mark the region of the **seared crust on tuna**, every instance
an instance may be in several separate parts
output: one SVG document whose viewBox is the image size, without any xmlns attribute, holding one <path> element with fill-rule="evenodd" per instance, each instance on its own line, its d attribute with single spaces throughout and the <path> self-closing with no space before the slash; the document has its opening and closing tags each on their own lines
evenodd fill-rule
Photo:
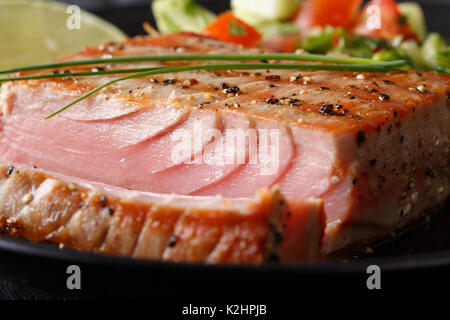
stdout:
<svg viewBox="0 0 450 320">
<path fill-rule="evenodd" d="M 319 249 L 323 232 L 323 201 L 306 201 L 290 211 L 286 201 L 277 189 L 260 190 L 253 200 L 236 199 L 232 200 L 219 197 L 185 197 L 157 195 L 146 193 L 134 193 L 123 190 L 104 190 L 63 181 L 35 170 L 3 165 L 0 169 L 0 231 L 8 235 L 26 238 L 32 241 L 49 241 L 74 249 L 141 258 L 174 261 L 214 263 L 242 263 L 259 264 L 273 259 L 291 261 L 310 261 L 318 259 Z M 301 230 L 294 235 L 284 234 L 286 227 Z"/>
</svg>

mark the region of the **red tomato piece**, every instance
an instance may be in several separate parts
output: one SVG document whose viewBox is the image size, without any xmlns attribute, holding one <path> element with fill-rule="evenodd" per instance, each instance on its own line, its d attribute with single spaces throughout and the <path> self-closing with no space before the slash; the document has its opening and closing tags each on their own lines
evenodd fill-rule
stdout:
<svg viewBox="0 0 450 320">
<path fill-rule="evenodd" d="M 396 0 L 372 0 L 364 7 L 361 15 L 360 22 L 355 30 L 358 34 L 382 38 L 389 40 L 391 40 L 398 35 L 403 35 L 407 40 L 412 38 L 417 40 L 417 36 L 411 32 L 410 28 L 405 18 L 401 14 L 395 1 Z"/>
<path fill-rule="evenodd" d="M 298 36 L 296 35 L 291 35 L 285 36 L 278 34 L 274 34 L 264 43 L 263 48 L 271 52 L 287 52 L 287 53 L 295 51 L 295 50 L 299 45 L 298 40 Z"/>
<path fill-rule="evenodd" d="M 361 6 L 362 0 L 309 0 L 304 2 L 294 20 L 299 27 L 302 33 L 305 33 L 312 28 L 316 26 L 324 26 L 328 25 L 338 27 L 351 28 L 356 20 L 360 6 Z"/>
<path fill-rule="evenodd" d="M 254 28 L 247 24 L 239 18 L 235 17 L 231 11 L 226 11 L 228 12 L 223 13 L 204 30 L 204 34 L 205 34 L 211 37 L 222 41 L 240 44 L 246 47 L 253 47 L 258 45 L 261 41 L 262 37 Z"/>
</svg>

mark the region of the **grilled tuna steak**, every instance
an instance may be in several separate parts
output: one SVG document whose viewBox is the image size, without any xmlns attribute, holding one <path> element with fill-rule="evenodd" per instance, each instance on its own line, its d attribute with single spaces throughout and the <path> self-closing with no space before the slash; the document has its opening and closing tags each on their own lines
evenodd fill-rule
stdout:
<svg viewBox="0 0 450 320">
<path fill-rule="evenodd" d="M 0 230 L 8 235 L 26 238 L 33 241 L 51 241 L 71 248 L 111 254 L 163 260 L 214 263 L 249 263 L 256 264 L 275 259 L 283 261 L 317 261 L 324 226 L 322 201 L 298 202 L 290 208 L 278 189 L 260 190 L 253 200 L 235 199 L 231 200 L 220 197 L 202 197 L 163 195 L 114 189 L 102 186 L 91 187 L 82 183 L 70 183 L 35 170 L 2 165 L 0 169 Z"/>
<path fill-rule="evenodd" d="M 0 140 L 1 160 L 8 163 L 32 165 L 69 176 L 122 188 L 148 192 L 201 196 L 252 197 L 257 189 L 277 185 L 288 199 L 324 198 L 327 225 L 322 252 L 329 254 L 357 243 L 385 236 L 415 220 L 426 210 L 439 204 L 449 196 L 450 77 L 431 73 L 406 72 L 357 74 L 346 72 L 271 70 L 267 63 L 267 69 L 258 71 L 205 71 L 171 74 L 135 79 L 118 83 L 85 100 L 52 119 L 44 122 L 44 117 L 75 98 L 101 84 L 109 77 L 71 78 L 15 82 L 3 85 L 1 93 L 2 110 Z M 245 52 L 242 48 L 192 34 L 181 33 L 154 38 L 140 37 L 128 40 L 123 44 L 110 44 L 86 50 L 66 59 L 78 59 L 103 56 L 150 55 L 181 52 L 200 53 L 214 53 Z M 225 146 L 243 133 L 244 137 L 231 152 Z M 139 63 L 140 67 L 174 64 L 168 63 Z M 82 71 L 87 67 L 76 67 L 68 71 Z M 124 68 L 112 65 L 104 68 Z M 256 145 L 256 156 L 251 150 Z"/>
</svg>

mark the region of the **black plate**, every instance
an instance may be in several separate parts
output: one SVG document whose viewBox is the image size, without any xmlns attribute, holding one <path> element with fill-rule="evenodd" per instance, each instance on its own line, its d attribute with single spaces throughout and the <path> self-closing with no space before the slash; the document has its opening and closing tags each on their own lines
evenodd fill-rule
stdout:
<svg viewBox="0 0 450 320">
<path fill-rule="evenodd" d="M 366 288 L 367 266 L 375 264 L 381 267 L 383 277 L 381 295 L 428 295 L 445 289 L 450 283 L 450 228 L 450 209 L 446 209 L 432 218 L 431 222 L 409 231 L 392 241 L 388 241 L 374 248 L 374 254 L 355 260 L 307 265 L 227 266 L 210 266 L 194 264 L 181 264 L 129 259 L 84 253 L 68 249 L 60 250 L 55 245 L 46 243 L 34 244 L 22 239 L 14 239 L 0 236 L 0 299 L 11 298 L 42 299 L 49 298 L 116 298 L 121 297 L 163 299 L 179 299 L 193 301 L 197 299 L 240 301 L 247 298 L 258 299 L 313 297 L 356 295 L 374 295 Z M 120 27 L 130 35 L 141 34 L 143 20 L 152 22 L 148 1 L 135 0 L 95 1 L 67 1 L 80 4 L 84 8 L 93 11 Z M 449 37 L 450 27 L 449 23 L 450 5 L 449 0 L 436 0 L 423 2 L 430 30 L 436 30 Z M 82 273 L 82 290 L 69 291 L 66 286 L 66 268 L 73 264 L 80 266 Z M 226 9 L 228 1 L 200 1 L 219 13 Z M 291 289 L 296 289 L 292 296 Z"/>
</svg>

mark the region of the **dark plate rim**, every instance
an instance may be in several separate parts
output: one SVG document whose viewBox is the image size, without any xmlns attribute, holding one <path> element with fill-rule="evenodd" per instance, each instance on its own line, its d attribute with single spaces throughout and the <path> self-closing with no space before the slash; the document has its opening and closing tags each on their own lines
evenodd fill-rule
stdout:
<svg viewBox="0 0 450 320">
<path fill-rule="evenodd" d="M 283 272 L 307 274 L 345 274 L 359 272 L 366 269 L 369 265 L 378 265 L 385 271 L 397 271 L 414 270 L 439 267 L 450 266 L 450 250 L 376 258 L 368 258 L 361 260 L 334 261 L 313 263 L 251 265 L 225 264 L 212 265 L 197 263 L 173 262 L 124 257 L 95 253 L 78 251 L 70 248 L 59 249 L 57 245 L 50 243 L 33 243 L 21 238 L 16 238 L 0 235 L 0 252 L 9 253 L 26 257 L 64 263 L 78 263 L 101 267 L 154 268 L 177 269 L 181 268 L 185 271 L 191 270 L 196 272 L 205 270 L 209 272 L 220 271 L 253 273 L 258 272 Z"/>
</svg>

